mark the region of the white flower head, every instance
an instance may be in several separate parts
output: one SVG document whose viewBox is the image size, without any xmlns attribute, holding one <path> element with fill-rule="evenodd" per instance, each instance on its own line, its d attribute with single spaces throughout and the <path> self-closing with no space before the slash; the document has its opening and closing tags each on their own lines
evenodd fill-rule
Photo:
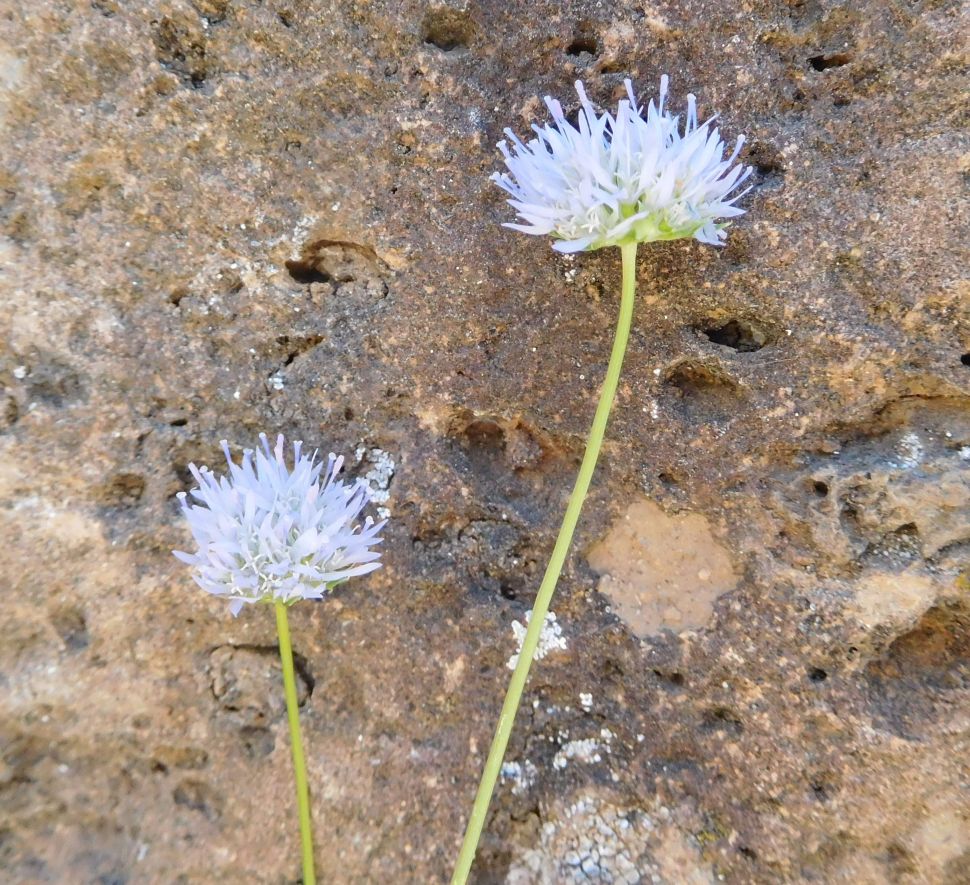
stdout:
<svg viewBox="0 0 970 885">
<path fill-rule="evenodd" d="M 664 108 L 669 77 L 662 76 L 657 106 L 651 99 L 644 118 L 634 96 L 630 79 L 625 81 L 628 98 L 620 101 L 615 116 L 607 112 L 598 116 L 580 81 L 575 84 L 582 106 L 576 128 L 565 117 L 560 103 L 548 96 L 545 101 L 554 123 L 532 127 L 537 136 L 524 144 L 509 128 L 504 131 L 514 147 L 511 152 L 505 140 L 499 143 L 508 173 L 494 173 L 492 179 L 513 197 L 508 201 L 524 223 L 504 225 L 529 234 L 555 237 L 554 249 L 561 252 L 575 252 L 631 243 L 692 237 L 717 246 L 724 242 L 727 223 L 717 221 L 744 214 L 734 203 L 745 191 L 729 196 L 750 174 L 751 168 L 734 164 L 745 140 L 741 136 L 729 157 L 724 158 L 725 145 L 713 124 L 715 116 L 698 125 L 695 96 L 688 95 L 684 126 Z"/>
<path fill-rule="evenodd" d="M 227 476 L 217 476 L 208 469 L 188 466 L 199 487 L 190 493 L 199 503 L 190 503 L 185 492 L 179 494 L 182 509 L 199 549 L 194 555 L 175 550 L 175 556 L 196 569 L 195 580 L 208 593 L 229 598 L 231 614 L 236 615 L 246 603 L 282 601 L 289 604 L 300 599 L 321 598 L 329 589 L 349 578 L 379 569 L 379 553 L 370 548 L 382 542 L 378 535 L 385 523 L 358 519 L 370 498 L 368 484 L 361 479 L 350 485 L 336 478 L 344 459 L 331 454 L 326 464 L 301 453 L 302 443 L 293 443 L 293 470 L 287 468 L 282 434 L 272 450 L 265 434 L 260 434 L 262 449 L 244 451 L 241 466 L 233 463 L 226 440 L 221 443 L 230 469 Z"/>
</svg>

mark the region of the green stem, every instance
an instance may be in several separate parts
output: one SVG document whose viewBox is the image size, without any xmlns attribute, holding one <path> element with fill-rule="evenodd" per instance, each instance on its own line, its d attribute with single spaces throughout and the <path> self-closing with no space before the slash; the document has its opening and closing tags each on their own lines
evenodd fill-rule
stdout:
<svg viewBox="0 0 970 885">
<path fill-rule="evenodd" d="M 511 678 L 452 879 L 452 885 L 463 885 L 467 882 L 496 782 L 498 778 L 509 738 L 552 597 L 563 567 L 597 461 L 617 387 L 630 329 L 635 295 L 636 243 L 620 246 L 622 257 L 622 295 L 616 332 L 610 359 L 582 462 L 551 557 L 537 595 L 516 667 Z"/>
<path fill-rule="evenodd" d="M 276 617 L 288 720 L 290 733 L 300 827 L 303 885 L 315 885 L 316 880 L 314 868 L 309 796 L 304 755 L 299 720 L 299 710 L 292 650 L 286 606 L 282 601 L 276 600 L 275 605 Z"/>
</svg>

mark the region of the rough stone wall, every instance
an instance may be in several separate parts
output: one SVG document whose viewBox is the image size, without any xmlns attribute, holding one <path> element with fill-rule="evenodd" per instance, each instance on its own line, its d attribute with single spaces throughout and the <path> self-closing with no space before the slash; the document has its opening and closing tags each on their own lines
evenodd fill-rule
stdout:
<svg viewBox="0 0 970 885">
<path fill-rule="evenodd" d="M 618 253 L 556 257 L 545 242 L 499 228 L 510 212 L 489 181 L 503 125 L 525 133 L 549 93 L 575 108 L 571 82 L 582 76 L 594 101 L 613 104 L 627 75 L 646 98 L 669 72 L 675 105 L 691 90 L 731 137 L 746 132 L 755 185 L 723 251 L 684 241 L 641 249 L 635 325 L 608 442 L 554 609 L 566 644 L 536 665 L 476 869 L 477 882 L 965 883 L 970 865 L 970 587 L 970 323 L 966 267 L 965 11 L 949 0 L 777 0 L 338 2 L 307 0 L 41 0 L 0 9 L 0 429 L 0 865 L 10 882 L 296 882 L 300 870 L 272 612 L 250 609 L 237 619 L 196 589 L 169 551 L 188 543 L 174 495 L 189 486 L 187 461 L 219 463 L 219 439 L 248 446 L 262 429 L 350 455 L 351 469 L 383 488 L 391 514 L 384 569 L 293 613 L 321 879 L 332 883 L 446 881 L 508 677 L 506 666 L 562 513 L 608 354 L 620 283 Z M 649 600 L 664 555 L 648 545 L 667 529 L 620 532 L 624 513 L 645 512 L 646 496 L 670 519 L 699 521 L 738 579 L 712 602 L 682 569 L 680 593 L 702 593 L 705 623 L 678 631 L 675 618 L 651 634 L 617 616 Z M 622 536 L 641 561 L 615 610 L 583 554 L 601 540 L 622 563 Z"/>
</svg>

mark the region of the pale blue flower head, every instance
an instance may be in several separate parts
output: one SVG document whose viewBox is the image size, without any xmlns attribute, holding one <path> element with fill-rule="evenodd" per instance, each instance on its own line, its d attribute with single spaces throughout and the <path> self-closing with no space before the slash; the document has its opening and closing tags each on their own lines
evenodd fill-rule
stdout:
<svg viewBox="0 0 970 885">
<path fill-rule="evenodd" d="M 375 523 L 369 516 L 361 522 L 360 515 L 370 498 L 369 486 L 363 479 L 349 485 L 336 478 L 344 460 L 330 453 L 326 464 L 302 453 L 300 441 L 293 444 L 293 469 L 287 468 L 282 434 L 271 449 L 265 434 L 260 434 L 261 449 L 244 451 L 241 466 L 233 463 L 226 440 L 221 443 L 228 463 L 228 475 L 217 476 L 205 467 L 188 466 L 199 487 L 191 491 L 192 503 L 184 492 L 179 494 L 182 509 L 199 549 L 193 555 L 175 550 L 175 556 L 196 569 L 194 579 L 206 592 L 228 598 L 233 616 L 247 603 L 282 601 L 289 604 L 301 599 L 321 598 L 329 589 L 349 578 L 379 569 L 379 553 L 372 549 L 383 540 L 377 536 L 386 522 Z"/>
<path fill-rule="evenodd" d="M 716 245 L 723 244 L 727 222 L 719 221 L 744 214 L 734 203 L 747 191 L 731 194 L 751 173 L 750 167 L 734 165 L 744 140 L 742 135 L 731 155 L 724 159 L 725 145 L 713 124 L 715 116 L 698 125 L 695 96 L 688 95 L 684 125 L 664 108 L 669 78 L 662 76 L 658 103 L 650 102 L 643 117 L 629 80 L 625 81 L 628 98 L 620 101 L 615 116 L 606 111 L 598 116 L 580 81 L 576 83 L 582 107 L 575 127 L 565 117 L 559 101 L 545 98 L 554 123 L 532 127 L 537 136 L 525 144 L 509 129 L 504 130 L 513 147 L 511 152 L 505 140 L 498 144 L 509 172 L 493 174 L 492 179 L 513 197 L 508 201 L 524 223 L 504 225 L 532 235 L 551 235 L 556 241 L 552 247 L 561 252 L 576 252 L 632 243 L 689 238 Z"/>
</svg>

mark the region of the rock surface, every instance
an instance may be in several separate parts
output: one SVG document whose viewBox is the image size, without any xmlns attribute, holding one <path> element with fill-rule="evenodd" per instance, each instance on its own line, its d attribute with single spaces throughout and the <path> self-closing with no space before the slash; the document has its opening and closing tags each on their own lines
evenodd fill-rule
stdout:
<svg viewBox="0 0 970 885">
<path fill-rule="evenodd" d="M 713 614 L 713 605 L 717 599 L 735 588 L 737 579 L 729 552 L 714 539 L 706 519 L 698 513 L 668 515 L 658 505 L 647 499 L 633 502 L 604 537 L 589 549 L 585 557 L 593 570 L 601 575 L 597 590 L 610 600 L 613 610 L 635 636 L 646 639 L 667 629 L 677 633 L 706 626 Z"/>
<path fill-rule="evenodd" d="M 594 101 L 613 104 L 627 75 L 647 97 L 667 71 L 676 104 L 692 89 L 730 137 L 746 132 L 755 185 L 723 251 L 684 241 L 641 249 L 635 326 L 604 455 L 554 608 L 566 645 L 536 665 L 475 871 L 476 882 L 962 883 L 970 866 L 970 586 L 970 321 L 961 234 L 967 225 L 962 9 L 951 0 L 570 2 L 169 0 L 151 4 L 45 1 L 8 5 L 0 17 L 0 429 L 0 585 L 0 865 L 10 882 L 297 882 L 300 870 L 285 719 L 279 702 L 272 612 L 253 608 L 236 619 L 198 590 L 169 550 L 189 543 L 174 495 L 189 486 L 188 461 L 219 463 L 219 439 L 250 446 L 261 429 L 348 454 L 351 469 L 380 486 L 390 514 L 384 569 L 292 614 L 322 882 L 446 882 L 508 678 L 506 665 L 550 550 L 608 357 L 620 279 L 617 253 L 557 257 L 544 242 L 499 228 L 510 212 L 489 181 L 503 125 L 525 133 L 549 93 L 576 107 L 571 81 L 582 76 Z M 599 592 L 584 554 L 644 494 L 673 520 L 696 515 L 731 558 L 738 578 L 699 627 L 637 636 Z"/>
</svg>

